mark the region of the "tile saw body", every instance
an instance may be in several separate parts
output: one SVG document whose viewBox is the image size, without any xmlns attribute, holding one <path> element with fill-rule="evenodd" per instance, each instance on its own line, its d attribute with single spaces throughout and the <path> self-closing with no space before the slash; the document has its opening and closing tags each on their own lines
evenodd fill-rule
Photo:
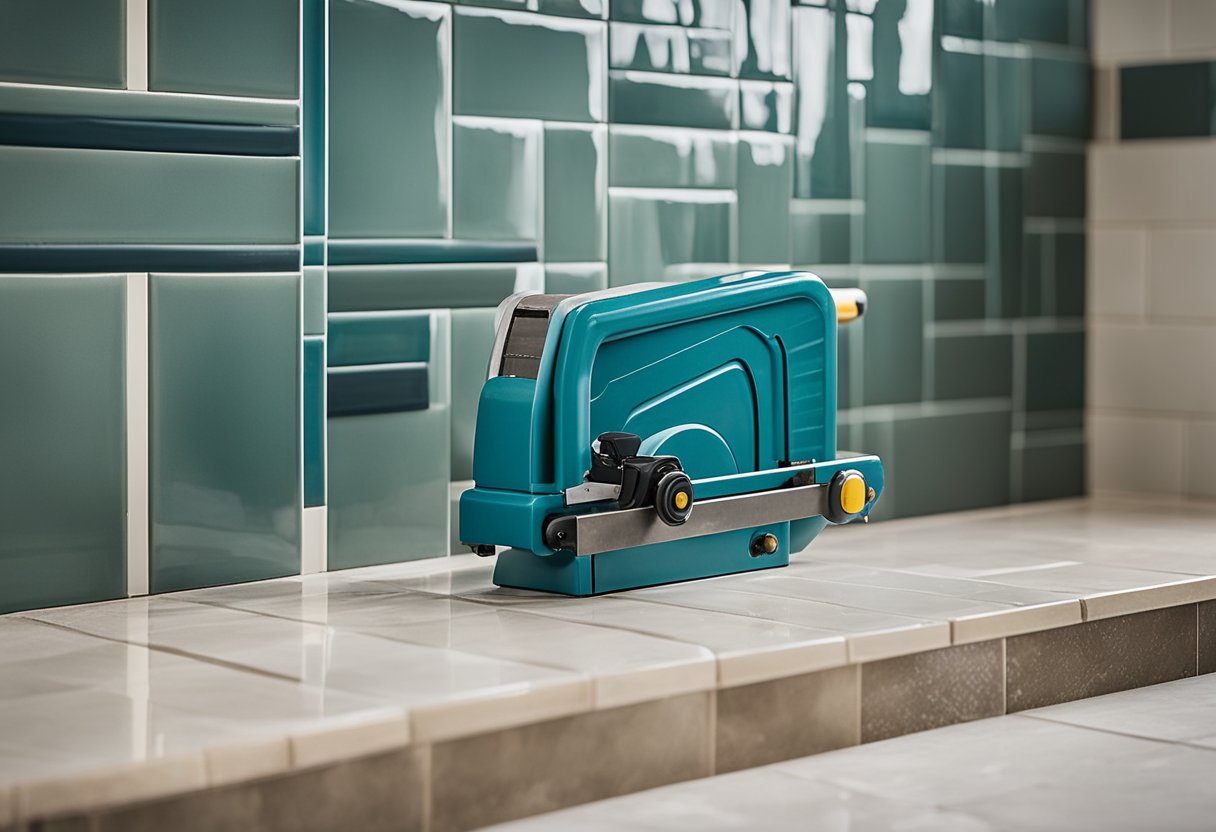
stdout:
<svg viewBox="0 0 1216 832">
<path fill-rule="evenodd" d="M 817 277 L 805 272 L 749 272 L 677 284 L 640 284 L 577 295 L 516 294 L 499 306 L 490 372 L 479 399 L 474 454 L 475 486 L 460 496 L 460 540 L 481 555 L 497 554 L 495 584 L 579 596 L 787 565 L 791 553 L 804 549 L 827 524 L 865 520 L 883 488 L 883 466 L 876 456 L 837 452 L 836 441 L 837 326 L 862 314 L 866 298 L 859 290 L 829 290 Z"/>
</svg>

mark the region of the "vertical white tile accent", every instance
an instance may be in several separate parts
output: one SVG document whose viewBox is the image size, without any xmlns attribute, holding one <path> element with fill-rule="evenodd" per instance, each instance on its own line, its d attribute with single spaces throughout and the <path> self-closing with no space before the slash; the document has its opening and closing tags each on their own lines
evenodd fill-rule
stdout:
<svg viewBox="0 0 1216 832">
<path fill-rule="evenodd" d="M 327 506 L 316 506 L 304 508 L 302 516 L 302 539 L 301 574 L 311 574 L 327 571 Z"/>
<path fill-rule="evenodd" d="M 126 295 L 126 357 L 127 485 L 127 588 L 129 596 L 147 595 L 149 589 L 150 526 L 149 441 L 149 319 L 148 295 L 149 277 L 147 273 L 127 274 Z"/>
<path fill-rule="evenodd" d="M 148 50 L 148 0 L 126 0 L 126 78 L 128 90 L 147 91 L 149 81 Z"/>
</svg>

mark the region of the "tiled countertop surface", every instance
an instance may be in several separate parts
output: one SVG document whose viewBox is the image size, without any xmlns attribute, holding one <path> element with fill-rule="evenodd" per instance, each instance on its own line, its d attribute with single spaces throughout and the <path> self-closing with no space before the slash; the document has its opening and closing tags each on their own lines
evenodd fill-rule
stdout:
<svg viewBox="0 0 1216 832">
<path fill-rule="evenodd" d="M 0 617 L 0 829 L 12 820 L 152 797 L 286 772 L 414 743 L 436 742 L 527 723 L 682 694 L 765 681 L 823 669 L 1216 598 L 1216 506 L 1130 499 L 1049 503 L 827 531 L 788 568 L 581 600 L 492 587 L 492 561 L 464 556 Z"/>
<path fill-rule="evenodd" d="M 597 832 L 601 830 L 787 830 L 831 829 L 868 830 L 918 829 L 948 832 L 990 832 L 994 830 L 1211 830 L 1216 806 L 1216 675 L 1208 675 L 921 733 L 773 765 L 657 789 L 494 827 L 505 832 Z"/>
</svg>

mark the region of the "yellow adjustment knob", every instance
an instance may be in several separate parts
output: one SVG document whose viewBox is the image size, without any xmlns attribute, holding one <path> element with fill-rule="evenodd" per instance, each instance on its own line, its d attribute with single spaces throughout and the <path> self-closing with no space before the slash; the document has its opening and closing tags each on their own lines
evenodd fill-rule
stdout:
<svg viewBox="0 0 1216 832">
<path fill-rule="evenodd" d="M 679 491 L 675 495 L 673 499 L 676 508 L 681 511 L 687 508 L 689 503 L 689 496 L 687 492 L 683 491 Z"/>
<path fill-rule="evenodd" d="M 840 499 L 841 509 L 847 514 L 856 514 L 862 511 L 866 502 L 866 485 L 863 477 L 855 476 L 845 480 L 840 491 Z"/>
<path fill-rule="evenodd" d="M 777 551 L 779 544 L 779 542 L 775 535 L 771 534 L 762 535 L 761 542 L 761 547 L 766 554 L 771 554 Z"/>
</svg>

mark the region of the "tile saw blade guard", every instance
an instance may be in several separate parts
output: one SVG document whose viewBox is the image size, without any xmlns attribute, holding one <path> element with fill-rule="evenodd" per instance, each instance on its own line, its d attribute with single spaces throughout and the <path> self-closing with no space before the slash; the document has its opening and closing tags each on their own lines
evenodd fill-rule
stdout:
<svg viewBox="0 0 1216 832">
<path fill-rule="evenodd" d="M 474 487 L 460 495 L 460 539 L 480 555 L 498 554 L 495 584 L 579 596 L 787 565 L 791 553 L 804 549 L 825 526 L 866 519 L 883 488 L 883 466 L 876 456 L 838 452 L 836 445 L 837 326 L 861 316 L 867 299 L 860 290 L 829 290 L 818 277 L 804 272 L 749 272 L 677 284 L 639 284 L 576 295 L 516 294 L 500 304 L 488 377 L 480 397 L 474 448 Z"/>
</svg>

